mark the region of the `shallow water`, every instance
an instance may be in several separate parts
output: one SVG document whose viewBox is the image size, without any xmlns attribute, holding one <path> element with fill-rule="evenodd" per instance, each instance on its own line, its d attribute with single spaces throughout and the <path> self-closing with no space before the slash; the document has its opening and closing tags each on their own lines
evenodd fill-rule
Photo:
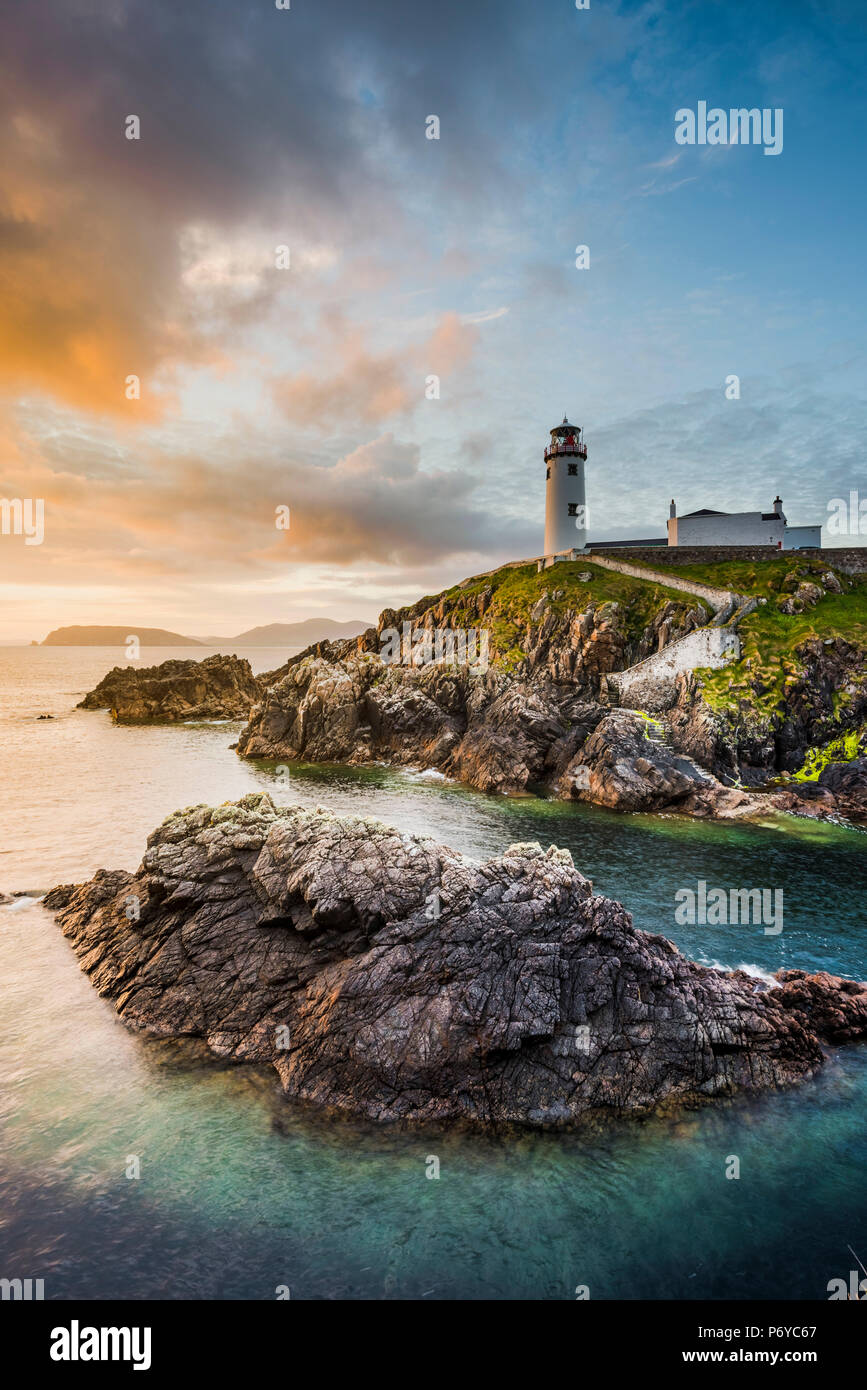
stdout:
<svg viewBox="0 0 867 1390">
<path fill-rule="evenodd" d="M 33 902 L 0 909 L 0 1114 L 4 1123 L 0 1183 L 0 1277 L 45 1277 L 47 1297 L 274 1297 L 278 1285 L 290 1286 L 292 1297 L 572 1298 L 577 1284 L 589 1284 L 592 1297 L 825 1297 L 828 1279 L 847 1275 L 852 1261 L 846 1246 L 867 1250 L 867 1197 L 863 1181 L 867 1048 L 836 1049 L 820 1077 L 789 1091 L 592 1133 L 505 1136 L 404 1132 L 326 1120 L 286 1104 L 268 1072 L 219 1066 L 178 1047 L 131 1036 L 92 989 L 49 914 Z M 0 847 L 0 888 L 44 890 L 55 882 L 81 880 L 99 867 L 136 867 L 150 829 L 177 807 L 268 789 L 275 799 L 373 815 L 484 858 L 521 839 L 565 845 L 599 891 L 624 900 L 641 928 L 662 932 L 698 960 L 765 973 L 788 965 L 867 976 L 864 899 L 867 838 L 860 832 L 782 819 L 763 826 L 703 824 L 674 817 L 623 816 L 541 800 L 489 798 L 413 772 L 248 765 L 229 750 L 239 725 L 115 728 L 106 713 L 75 711 L 73 705 L 122 656 L 106 649 L 0 649 L 4 790 Z M 757 925 L 714 927 L 676 923 L 674 893 L 703 880 L 712 885 L 784 888 L 784 930 L 774 937 Z M 258 671 L 279 665 L 284 651 L 249 652 Z M 739 1180 L 724 1177 L 732 1155 L 741 1159 Z M 124 1176 L 131 1155 L 140 1159 L 141 1177 Z M 430 1156 L 440 1159 L 439 1180 L 425 1177 Z M 148 664 L 182 652 L 150 651 Z"/>
</svg>

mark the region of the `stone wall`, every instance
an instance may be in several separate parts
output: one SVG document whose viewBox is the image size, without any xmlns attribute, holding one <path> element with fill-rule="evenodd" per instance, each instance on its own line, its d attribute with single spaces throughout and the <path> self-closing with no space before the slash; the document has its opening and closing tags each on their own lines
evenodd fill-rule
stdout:
<svg viewBox="0 0 867 1390">
<path fill-rule="evenodd" d="M 595 551 L 589 558 L 590 562 L 625 575 L 649 582 L 658 582 L 668 587 L 692 594 L 708 602 L 716 612 L 726 608 L 733 609 L 739 597 L 736 593 L 678 576 L 655 572 L 653 568 L 632 564 L 619 553 L 616 559 L 610 554 L 604 556 Z"/>
<path fill-rule="evenodd" d="M 676 698 L 676 678 L 680 673 L 702 667 L 717 669 L 740 656 L 740 639 L 734 629 L 705 627 L 694 631 L 625 671 L 607 676 L 606 681 L 609 700 L 625 708 L 659 712 L 671 707 Z"/>
<path fill-rule="evenodd" d="M 770 546 L 683 546 L 658 548 L 612 549 L 601 553 L 611 558 L 633 560 L 654 568 L 675 567 L 692 564 L 711 564 L 729 561 L 763 561 L 783 556 L 795 564 L 799 555 L 809 560 L 815 560 L 850 574 L 867 572 L 867 546 L 813 549 L 798 551 L 782 551 Z M 584 558 L 592 561 L 594 555 L 588 554 Z"/>
</svg>

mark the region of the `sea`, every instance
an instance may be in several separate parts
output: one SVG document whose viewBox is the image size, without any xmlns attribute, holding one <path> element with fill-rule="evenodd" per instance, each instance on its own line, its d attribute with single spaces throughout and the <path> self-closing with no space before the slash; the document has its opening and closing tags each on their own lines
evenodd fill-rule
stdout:
<svg viewBox="0 0 867 1390">
<path fill-rule="evenodd" d="M 627 815 L 534 797 L 491 797 L 451 783 L 429 769 L 347 768 L 244 761 L 231 749 L 241 723 L 210 721 L 169 726 L 115 727 L 108 714 L 74 706 L 124 654 L 109 648 L 0 647 L 0 736 L 3 755 L 0 890 L 18 895 L 0 914 L 0 1278 L 42 1278 L 47 1299 L 423 1299 L 572 1300 L 586 1289 L 592 1299 L 826 1299 L 828 1282 L 855 1268 L 850 1246 L 867 1265 L 867 1045 L 832 1048 L 822 1073 L 800 1086 L 653 1118 L 553 1134 L 379 1128 L 350 1119 L 328 1119 L 285 1100 L 270 1070 L 220 1064 L 190 1046 L 132 1035 L 93 989 L 40 897 L 52 884 L 83 881 L 100 868 L 136 868 L 151 830 L 175 809 L 267 790 L 275 800 L 374 816 L 483 860 L 522 840 L 565 846 L 599 892 L 623 901 L 641 929 L 663 933 L 694 959 L 721 969 L 742 968 L 762 977 L 786 966 L 867 978 L 867 835 L 861 830 L 779 816 L 759 824 L 705 823 L 670 815 Z M 699 884 L 784 889 L 784 926 L 678 924 L 676 894 Z M 279 666 L 286 648 L 245 650 L 257 672 Z M 147 649 L 147 665 L 190 651 Z"/>
</svg>

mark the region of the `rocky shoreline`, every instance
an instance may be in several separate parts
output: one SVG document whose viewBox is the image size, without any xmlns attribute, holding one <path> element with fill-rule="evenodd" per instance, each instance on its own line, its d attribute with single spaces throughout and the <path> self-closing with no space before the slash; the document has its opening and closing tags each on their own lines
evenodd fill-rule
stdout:
<svg viewBox="0 0 867 1390">
<path fill-rule="evenodd" d="M 427 838 L 405 835 L 373 819 L 337 816 L 324 809 L 276 808 L 266 794 L 214 808 L 198 807 L 174 814 L 151 835 L 139 872 L 101 871 L 87 884 L 57 888 L 45 898 L 92 982 L 129 1027 L 160 1038 L 201 1038 L 218 1057 L 274 1066 L 287 1098 L 383 1122 L 469 1122 L 482 1125 L 569 1126 L 589 1116 L 631 1115 L 804 1081 L 822 1065 L 826 1048 L 867 1036 L 867 986 L 824 974 L 780 971 L 772 988 L 740 972 L 725 973 L 690 962 L 665 937 L 638 932 L 621 904 L 598 896 L 564 850 L 522 843 L 481 864 Z"/>
<path fill-rule="evenodd" d="M 544 676 L 524 681 L 499 671 L 431 664 L 418 668 L 384 667 L 374 651 L 325 644 L 290 661 L 280 679 L 266 687 L 236 745 L 240 755 L 252 758 L 362 764 L 376 762 L 433 769 L 483 792 L 510 794 L 539 792 L 559 799 L 583 801 L 626 812 L 666 810 L 697 817 L 746 818 L 781 812 L 860 823 L 867 820 L 867 757 L 827 766 L 814 783 L 788 779 L 768 791 L 762 784 L 779 776 L 772 765 L 755 771 L 752 785 L 741 782 L 745 770 L 731 752 L 736 738 L 702 701 L 700 683 L 690 674 L 677 678 L 677 703 L 663 718 L 608 705 Z M 806 721 L 801 740 L 806 747 L 814 727 Z"/>
<path fill-rule="evenodd" d="M 242 757 L 289 762 L 385 763 L 435 770 L 485 793 L 549 795 L 629 812 L 666 811 L 700 817 L 745 818 L 783 812 L 856 824 L 867 824 L 867 656 L 863 646 L 840 637 L 807 637 L 765 670 L 748 659 L 725 671 L 686 670 L 666 677 L 664 705 L 652 714 L 618 704 L 616 676 L 638 665 L 643 673 L 654 655 L 714 627 L 701 600 L 641 579 L 561 566 L 555 579 L 514 570 L 467 582 L 450 592 L 380 616 L 378 625 L 356 638 L 315 644 L 272 672 L 254 677 L 247 661 L 233 656 L 166 662 L 154 669 L 115 668 L 83 702 L 82 708 L 109 708 L 118 723 L 205 718 L 246 718 L 236 749 Z M 829 571 L 810 584 L 782 561 L 774 623 L 796 623 L 808 604 L 844 601 L 841 582 Z M 415 640 L 444 632 L 482 631 L 490 636 L 490 663 L 419 658 Z M 386 634 L 404 632 L 414 639 L 395 661 L 383 660 Z M 813 776 L 802 775 L 804 760 L 821 747 L 832 750 Z M 848 727 L 848 751 L 837 760 L 832 749 Z"/>
</svg>

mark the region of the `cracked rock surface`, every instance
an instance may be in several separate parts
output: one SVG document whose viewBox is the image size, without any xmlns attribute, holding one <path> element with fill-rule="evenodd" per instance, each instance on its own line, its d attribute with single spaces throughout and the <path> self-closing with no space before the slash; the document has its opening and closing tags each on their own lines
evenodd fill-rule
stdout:
<svg viewBox="0 0 867 1390">
<path fill-rule="evenodd" d="M 131 665 L 113 668 L 79 704 L 78 708 L 93 710 L 108 708 L 117 723 L 138 723 L 153 720 L 172 722 L 191 719 L 214 718 L 236 719 L 246 717 L 252 703 L 259 698 L 263 679 L 274 677 L 255 678 L 248 660 L 234 656 L 214 655 L 201 661 L 190 659 L 170 659 L 157 666 L 140 668 Z"/>
<path fill-rule="evenodd" d="M 740 972 L 726 974 L 691 963 L 665 937 L 638 932 L 621 904 L 595 895 L 566 850 L 519 843 L 485 864 L 367 818 L 335 815 L 323 808 L 276 808 L 264 793 L 237 802 L 176 812 L 152 834 L 138 873 L 100 871 L 89 883 L 55 889 L 46 898 L 94 985 L 130 1027 L 159 1037 L 200 1037 L 219 1056 L 274 1065 L 287 1097 L 383 1121 L 452 1121 L 558 1127 L 589 1113 L 641 1113 L 667 1102 L 687 1102 L 802 1080 L 823 1064 L 823 1042 L 847 1042 L 867 1034 L 867 986 L 824 974 L 783 971 L 770 989 Z"/>
</svg>

